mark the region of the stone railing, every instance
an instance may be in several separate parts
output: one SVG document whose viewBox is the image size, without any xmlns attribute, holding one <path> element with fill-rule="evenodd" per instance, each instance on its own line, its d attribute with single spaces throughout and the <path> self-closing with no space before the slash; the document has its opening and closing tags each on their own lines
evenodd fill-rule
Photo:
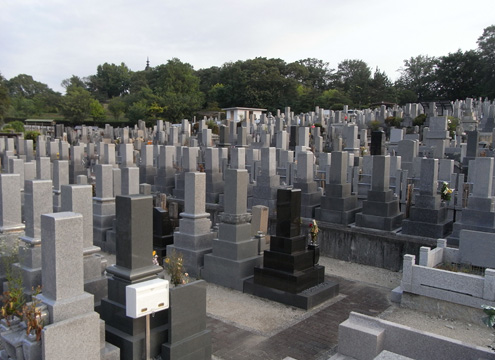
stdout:
<svg viewBox="0 0 495 360">
<path fill-rule="evenodd" d="M 403 275 L 401 284 L 401 288 L 403 292 L 414 294 L 480 309 L 482 304 L 495 306 L 495 270 L 487 268 L 484 276 L 481 276 L 458 272 L 455 272 L 433 268 L 442 263 L 458 263 L 459 255 L 458 249 L 446 248 L 446 240 L 441 239 L 437 241 L 437 247 L 433 250 L 427 247 L 421 247 L 420 254 L 419 265 L 415 264 L 415 255 L 405 255 L 403 262 Z"/>
</svg>

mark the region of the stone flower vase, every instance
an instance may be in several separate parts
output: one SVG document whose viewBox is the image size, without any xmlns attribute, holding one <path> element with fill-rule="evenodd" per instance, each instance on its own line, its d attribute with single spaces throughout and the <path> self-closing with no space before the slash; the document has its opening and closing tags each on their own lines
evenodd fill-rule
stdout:
<svg viewBox="0 0 495 360">
<path fill-rule="evenodd" d="M 210 330 L 206 329 L 206 282 L 203 280 L 197 280 L 184 285 L 180 285 L 170 288 L 169 299 L 168 342 L 162 345 L 162 359 L 169 360 L 179 358 L 196 358 L 207 359 L 211 358 L 211 337 Z"/>
<path fill-rule="evenodd" d="M 307 247 L 308 251 L 312 251 L 313 253 L 313 265 L 318 265 L 319 260 L 320 256 L 320 251 L 317 239 L 317 235 L 313 240 L 310 233 L 310 240 Z"/>
</svg>

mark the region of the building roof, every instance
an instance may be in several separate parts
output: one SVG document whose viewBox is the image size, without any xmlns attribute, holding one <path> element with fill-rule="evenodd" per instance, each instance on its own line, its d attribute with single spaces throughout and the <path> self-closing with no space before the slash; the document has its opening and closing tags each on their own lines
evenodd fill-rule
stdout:
<svg viewBox="0 0 495 360">
<path fill-rule="evenodd" d="M 258 108 L 240 107 L 231 107 L 229 108 L 223 108 L 221 109 L 225 111 L 236 110 L 240 110 L 257 111 L 267 111 L 267 109 Z"/>
</svg>

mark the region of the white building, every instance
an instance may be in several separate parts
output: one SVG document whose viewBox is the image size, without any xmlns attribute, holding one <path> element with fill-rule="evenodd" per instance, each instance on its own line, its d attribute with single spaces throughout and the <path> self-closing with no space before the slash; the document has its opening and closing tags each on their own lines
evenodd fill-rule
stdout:
<svg viewBox="0 0 495 360">
<path fill-rule="evenodd" d="M 267 111 L 267 109 L 254 108 L 240 107 L 232 107 L 230 108 L 223 108 L 222 110 L 226 112 L 226 119 L 229 120 L 233 120 L 236 122 L 242 121 L 249 118 L 252 114 L 253 115 L 255 120 L 260 118 L 262 113 Z"/>
</svg>

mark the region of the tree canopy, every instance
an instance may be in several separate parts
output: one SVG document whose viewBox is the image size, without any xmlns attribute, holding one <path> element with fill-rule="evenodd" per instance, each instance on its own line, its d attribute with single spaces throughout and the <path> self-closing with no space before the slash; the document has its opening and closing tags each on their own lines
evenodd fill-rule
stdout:
<svg viewBox="0 0 495 360">
<path fill-rule="evenodd" d="M 150 121 L 160 118 L 173 122 L 192 117 L 200 110 L 217 110 L 227 107 L 239 106 L 264 108 L 272 112 L 290 106 L 296 113 L 313 111 L 316 106 L 332 109 L 342 109 L 344 105 L 357 108 L 363 108 L 382 102 L 403 104 L 420 101 L 453 100 L 469 97 L 482 97 L 495 98 L 495 24 L 484 29 L 477 42 L 478 48 L 465 51 L 459 50 L 437 57 L 420 54 L 405 60 L 398 79 L 393 83 L 387 75 L 377 67 L 373 71 L 365 61 L 358 59 L 346 59 L 338 64 L 330 64 L 321 59 L 307 58 L 288 63 L 280 58 L 257 57 L 253 59 L 241 60 L 198 70 L 176 58 L 172 58 L 165 63 L 138 71 L 131 71 L 125 63 L 115 64 L 106 62 L 97 66 L 95 74 L 86 76 L 74 75 L 61 82 L 67 93 L 63 96 L 27 74 L 21 74 L 8 80 L 0 76 L 0 121 L 8 117 L 20 118 L 45 113 L 60 113 L 73 123 L 78 123 L 90 118 L 102 120 L 111 116 L 118 122 L 123 116 L 133 124 L 140 119 Z"/>
</svg>

